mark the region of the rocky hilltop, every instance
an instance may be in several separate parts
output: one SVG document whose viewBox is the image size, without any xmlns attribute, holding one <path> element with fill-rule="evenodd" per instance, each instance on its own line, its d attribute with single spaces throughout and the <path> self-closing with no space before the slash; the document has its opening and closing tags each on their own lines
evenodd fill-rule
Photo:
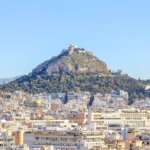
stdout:
<svg viewBox="0 0 150 150">
<path fill-rule="evenodd" d="M 32 74 L 41 74 L 45 73 L 49 75 L 55 73 L 59 74 L 63 72 L 66 73 L 70 72 L 85 73 L 92 72 L 90 73 L 108 74 L 109 72 L 109 70 L 106 64 L 93 55 L 93 53 L 86 50 L 85 49 L 76 47 L 76 46 L 71 45 L 67 48 L 69 49 L 64 49 L 61 54 L 56 57 L 54 57 L 51 59 L 41 64 L 34 69 L 33 68 Z"/>
</svg>

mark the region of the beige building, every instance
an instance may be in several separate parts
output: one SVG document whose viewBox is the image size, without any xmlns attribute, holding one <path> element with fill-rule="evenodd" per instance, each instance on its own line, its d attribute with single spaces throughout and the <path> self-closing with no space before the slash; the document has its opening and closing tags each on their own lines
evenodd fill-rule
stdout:
<svg viewBox="0 0 150 150">
<path fill-rule="evenodd" d="M 133 109 L 129 109 L 131 110 L 120 110 L 116 111 L 100 112 L 96 112 L 90 111 L 89 113 L 88 122 L 94 122 L 98 125 L 96 126 L 108 126 L 112 124 L 117 124 L 121 126 L 122 127 L 127 126 L 131 128 L 150 128 L 150 113 L 148 111 L 144 111 Z"/>
<path fill-rule="evenodd" d="M 55 150 L 59 149 L 60 150 L 76 150 L 81 149 L 89 150 L 95 147 L 102 147 L 105 145 L 104 142 L 104 136 L 102 132 L 98 131 L 79 131 L 81 130 L 73 131 L 66 131 L 60 130 L 56 131 L 50 130 L 52 131 L 48 131 L 26 132 L 24 135 L 24 143 L 32 147 L 32 145 L 39 145 L 37 146 L 46 145 L 53 146 Z"/>
</svg>

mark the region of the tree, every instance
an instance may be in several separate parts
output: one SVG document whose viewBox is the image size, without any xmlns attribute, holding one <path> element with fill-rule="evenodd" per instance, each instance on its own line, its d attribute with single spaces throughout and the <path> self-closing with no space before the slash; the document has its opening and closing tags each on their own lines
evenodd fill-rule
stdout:
<svg viewBox="0 0 150 150">
<path fill-rule="evenodd" d="M 64 99 L 64 103 L 65 105 L 68 101 L 68 92 L 66 91 Z"/>
<path fill-rule="evenodd" d="M 95 98 L 93 93 L 92 93 L 90 98 L 88 106 L 90 106 L 88 107 L 92 106 L 93 103 Z"/>
</svg>

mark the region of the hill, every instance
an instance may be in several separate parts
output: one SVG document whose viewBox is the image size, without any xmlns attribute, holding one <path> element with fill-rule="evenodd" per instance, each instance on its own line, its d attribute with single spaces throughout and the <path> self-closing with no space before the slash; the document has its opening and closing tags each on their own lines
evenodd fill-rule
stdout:
<svg viewBox="0 0 150 150">
<path fill-rule="evenodd" d="M 108 69 L 107 64 L 100 60 L 96 57 L 90 52 L 84 49 L 78 48 L 74 46 L 71 46 L 67 49 L 62 51 L 62 53 L 56 57 L 46 61 L 38 66 L 28 75 L 20 78 L 8 84 L 1 86 L 0 90 L 12 92 L 15 90 L 22 90 L 26 92 L 33 93 L 39 93 L 44 92 L 48 93 L 55 92 L 60 92 L 73 91 L 77 92 L 82 91 L 89 91 L 94 93 L 99 92 L 104 93 L 112 91 L 110 90 L 120 89 L 128 91 L 129 95 L 130 103 L 132 103 L 134 99 L 139 98 L 144 98 L 147 96 L 145 92 L 145 84 L 139 80 L 129 77 L 128 75 L 124 75 L 119 72 L 113 73 Z"/>
</svg>

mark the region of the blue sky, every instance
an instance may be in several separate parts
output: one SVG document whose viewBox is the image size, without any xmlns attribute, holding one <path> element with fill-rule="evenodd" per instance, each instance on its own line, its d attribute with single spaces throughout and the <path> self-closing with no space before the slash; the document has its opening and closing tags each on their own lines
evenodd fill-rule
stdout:
<svg viewBox="0 0 150 150">
<path fill-rule="evenodd" d="M 5 77 L 10 77 L 18 75 L 27 74 L 41 62 L 59 54 L 63 48 L 66 48 L 71 42 L 86 49 L 93 51 L 95 55 L 107 63 L 112 70 L 120 69 L 129 74 L 130 76 L 143 79 L 150 79 L 150 58 L 150 0 L 126 0 L 124 1 L 118 0 L 47 0 L 7 0 L 3 1 L 0 1 L 0 78 Z"/>
</svg>

